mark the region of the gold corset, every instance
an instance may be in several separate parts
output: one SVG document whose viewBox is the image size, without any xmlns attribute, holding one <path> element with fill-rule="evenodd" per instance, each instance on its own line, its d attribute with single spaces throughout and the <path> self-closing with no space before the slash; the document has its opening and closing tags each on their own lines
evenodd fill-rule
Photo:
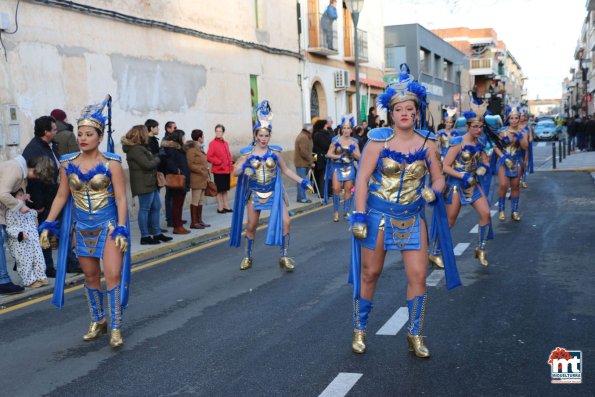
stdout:
<svg viewBox="0 0 595 397">
<path fill-rule="evenodd" d="M 480 150 L 473 154 L 470 150 L 463 150 L 457 157 L 453 165 L 454 169 L 461 172 L 473 173 L 477 169 L 477 165 L 479 161 L 481 153 Z"/>
<path fill-rule="evenodd" d="M 275 161 L 272 157 L 268 157 L 264 162 L 256 158 L 250 159 L 250 166 L 256 171 L 250 175 L 250 178 L 256 181 L 258 184 L 265 185 L 269 184 L 274 181 L 277 173 L 277 165 Z"/>
<path fill-rule="evenodd" d="M 508 130 L 504 132 L 506 132 L 509 139 L 510 139 L 510 143 L 505 146 L 504 149 L 504 153 L 509 155 L 509 156 L 513 157 L 516 155 L 520 148 L 520 143 L 518 139 L 519 132 L 515 131 Z M 506 136 L 505 134 L 501 137 Z"/>
<path fill-rule="evenodd" d="M 400 191 L 400 197 L 398 203 L 404 205 L 410 204 L 418 200 L 421 196 L 420 187 L 423 179 L 427 172 L 426 164 L 424 160 L 416 160 L 410 164 L 404 163 L 400 164 L 392 159 L 386 157 L 382 159 L 383 170 L 381 170 L 382 179 L 378 180 L 373 175 L 370 181 L 371 184 L 375 184 L 380 186 L 377 191 L 369 193 L 388 201 L 396 202 Z"/>
<path fill-rule="evenodd" d="M 334 146 L 334 151 L 336 155 L 339 155 L 344 154 L 343 158 L 341 160 L 337 159 L 334 161 L 340 161 L 343 163 L 351 163 L 353 160 L 352 155 L 354 154 L 348 154 L 347 151 L 349 147 L 350 146 L 345 147 L 341 145 L 342 146 Z"/>
<path fill-rule="evenodd" d="M 75 173 L 71 173 L 68 177 L 68 182 L 76 207 L 90 213 L 96 212 L 108 205 L 110 197 L 114 197 L 113 191 L 109 191 L 111 184 L 110 178 L 104 174 L 98 174 L 92 177 L 90 181 L 86 182 L 80 180 L 79 176 Z"/>
<path fill-rule="evenodd" d="M 450 138 L 451 137 L 440 134 L 438 136 L 440 140 L 441 146 L 442 148 L 446 148 L 449 147 L 450 139 Z"/>
</svg>

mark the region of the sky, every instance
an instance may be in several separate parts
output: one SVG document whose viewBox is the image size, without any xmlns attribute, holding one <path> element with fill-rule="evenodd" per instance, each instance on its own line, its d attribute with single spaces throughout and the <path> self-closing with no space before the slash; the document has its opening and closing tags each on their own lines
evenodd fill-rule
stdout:
<svg viewBox="0 0 595 397">
<path fill-rule="evenodd" d="M 480 28 L 492 27 L 496 32 L 499 40 L 503 40 L 511 53 L 520 65 L 523 72 L 528 78 L 525 82 L 529 99 L 549 99 L 560 98 L 562 94 L 562 82 L 565 77 L 570 77 L 569 69 L 576 65 L 574 53 L 584 20 L 587 15 L 585 0 L 426 0 L 384 0 L 384 26 L 391 25 L 418 23 L 427 29 L 452 28 L 457 27 Z"/>
</svg>

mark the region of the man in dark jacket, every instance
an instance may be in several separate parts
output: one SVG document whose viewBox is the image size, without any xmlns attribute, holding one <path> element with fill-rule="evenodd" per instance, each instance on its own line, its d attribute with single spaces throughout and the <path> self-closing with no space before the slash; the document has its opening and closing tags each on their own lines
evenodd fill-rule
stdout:
<svg viewBox="0 0 595 397">
<path fill-rule="evenodd" d="M 320 197 L 323 197 L 324 193 L 324 179 L 326 164 L 326 155 L 330 146 L 333 135 L 326 130 L 327 120 L 319 120 L 315 122 L 313 129 L 313 152 L 316 154 L 317 158 L 314 170 L 317 186 L 323 191 L 318 192 Z"/>
<path fill-rule="evenodd" d="M 57 144 L 57 150 L 59 155 L 70 154 L 68 153 L 78 152 L 80 149 L 73 131 L 73 125 L 68 123 L 66 113 L 60 109 L 53 109 L 51 115 L 56 121 L 57 133 L 53 139 L 53 142 Z"/>
<path fill-rule="evenodd" d="M 57 133 L 57 127 L 55 119 L 50 116 L 43 116 L 35 120 L 34 132 L 34 136 L 24 150 L 22 154 L 26 161 L 30 160 L 37 157 L 49 157 L 56 165 L 53 179 L 53 183 L 45 183 L 39 180 L 33 179 L 29 181 L 27 188 L 31 201 L 31 207 L 38 211 L 38 221 L 40 225 L 46 219 L 49 214 L 52 203 L 56 195 L 58 187 L 58 178 L 60 165 L 59 160 L 60 156 L 57 149 L 57 145 L 52 142 Z M 47 277 L 54 277 L 56 273 L 52 256 L 52 248 L 43 249 L 46 266 L 46 273 Z M 77 260 L 70 251 L 66 267 L 68 272 L 81 272 Z"/>
</svg>

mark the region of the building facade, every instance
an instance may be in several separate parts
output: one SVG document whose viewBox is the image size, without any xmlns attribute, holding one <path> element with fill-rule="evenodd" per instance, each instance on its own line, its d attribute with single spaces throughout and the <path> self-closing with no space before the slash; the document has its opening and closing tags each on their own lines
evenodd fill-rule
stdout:
<svg viewBox="0 0 595 397">
<path fill-rule="evenodd" d="M 386 65 L 385 72 L 387 80 L 398 74 L 400 64 L 405 63 L 409 65 L 412 74 L 426 87 L 428 94 L 428 110 L 431 115 L 429 120 L 430 126 L 437 127 L 442 117 L 444 106 L 455 106 L 461 109 L 468 109 L 469 100 L 464 93 L 470 89 L 468 76 L 465 65 L 465 54 L 419 24 L 406 24 L 404 25 L 385 26 L 385 59 Z"/>
<path fill-rule="evenodd" d="M 113 98 L 113 121 L 116 152 L 120 152 L 119 141 L 129 128 L 150 118 L 155 119 L 163 126 L 170 119 L 188 134 L 196 127 L 204 130 L 207 143 L 214 137 L 214 125 L 224 123 L 233 154 L 251 142 L 252 108 L 262 99 L 271 100 L 274 116 L 273 142 L 291 148 L 303 121 L 299 79 L 302 62 L 295 1 L 235 0 L 230 2 L 186 1 L 149 2 L 140 0 L 79 0 L 76 7 L 68 2 L 49 0 L 20 1 L 17 11 L 17 0 L 3 0 L 0 4 L 0 13 L 6 57 L 0 63 L 0 159 L 8 158 L 20 153 L 33 135 L 33 121 L 55 108 L 64 109 L 73 124 L 85 105 L 100 101 L 109 93 Z"/>
<path fill-rule="evenodd" d="M 299 0 L 302 33 L 300 43 L 305 59 L 302 65 L 301 84 L 304 122 L 317 118 L 322 119 L 332 118 L 335 126 L 340 122 L 342 116 L 356 113 L 355 64 L 354 28 L 347 2 L 340 0 L 336 2 L 337 19 L 329 25 L 324 15 L 330 0 Z M 383 4 L 382 0 L 366 0 L 359 15 L 358 26 L 360 97 L 360 114 L 357 118 L 359 123 L 366 118 L 369 106 L 375 106 L 376 96 L 383 91 L 383 53 L 384 33 L 381 25 Z"/>
</svg>

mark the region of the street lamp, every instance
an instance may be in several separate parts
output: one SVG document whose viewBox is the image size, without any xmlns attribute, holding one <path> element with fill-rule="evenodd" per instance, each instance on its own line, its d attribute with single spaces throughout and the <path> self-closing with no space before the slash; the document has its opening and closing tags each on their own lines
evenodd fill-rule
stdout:
<svg viewBox="0 0 595 397">
<path fill-rule="evenodd" d="M 354 27 L 354 35 L 355 69 L 356 103 L 356 124 L 359 124 L 361 122 L 360 117 L 360 92 L 359 69 L 359 47 L 357 27 L 358 23 L 359 15 L 363 7 L 364 0 L 347 0 L 347 5 L 351 12 L 351 16 L 353 21 Z"/>
<path fill-rule="evenodd" d="M 587 116 L 588 112 L 588 89 L 587 85 L 588 81 L 587 76 L 589 68 L 591 64 L 591 59 L 587 58 L 584 58 L 580 59 L 580 66 L 582 70 L 582 76 L 584 91 L 584 99 L 583 99 L 585 103 L 585 116 Z"/>
</svg>

